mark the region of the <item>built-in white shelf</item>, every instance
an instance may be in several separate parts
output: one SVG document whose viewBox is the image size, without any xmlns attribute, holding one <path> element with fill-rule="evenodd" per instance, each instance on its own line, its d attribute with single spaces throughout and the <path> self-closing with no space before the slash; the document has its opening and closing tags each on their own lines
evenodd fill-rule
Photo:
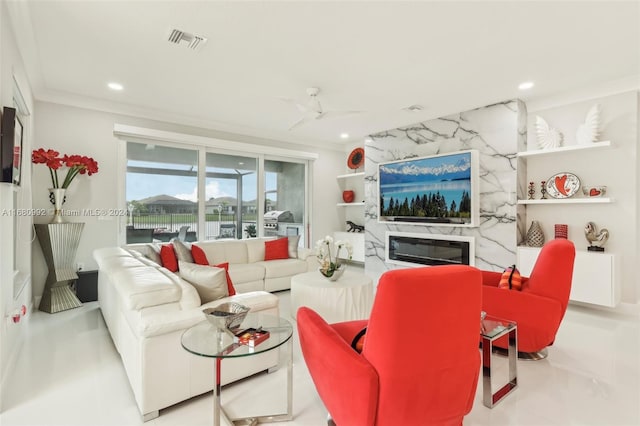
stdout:
<svg viewBox="0 0 640 426">
<path fill-rule="evenodd" d="M 366 204 L 363 202 L 353 202 L 351 203 L 337 203 L 337 206 L 340 207 L 346 207 L 359 206 L 363 206 Z"/>
<path fill-rule="evenodd" d="M 536 204 L 538 205 L 561 204 L 596 204 L 611 203 L 615 200 L 607 197 L 589 197 L 587 198 L 576 198 L 554 199 L 546 199 L 518 200 L 516 204 L 523 205 L 532 205 Z"/>
<path fill-rule="evenodd" d="M 611 141 L 602 141 L 584 145 L 576 145 L 560 147 L 556 148 L 548 149 L 525 151 L 517 153 L 517 157 L 528 157 L 539 156 L 562 153 L 589 150 L 601 149 L 608 148 L 612 147 Z"/>
<path fill-rule="evenodd" d="M 347 241 L 351 243 L 353 249 L 352 258 L 351 260 L 357 262 L 364 263 L 365 259 L 364 242 L 364 233 L 354 232 L 334 232 L 333 236 L 336 241 L 340 240 Z M 345 254 L 344 250 L 341 254 Z"/>
<path fill-rule="evenodd" d="M 351 172 L 336 176 L 338 185 L 341 192 L 345 190 L 350 190 L 354 191 L 354 202 L 349 203 L 343 202 L 342 193 L 337 203 L 339 221 L 342 223 L 341 229 L 347 230 L 346 222 L 349 221 L 359 225 L 364 225 L 365 220 L 364 216 L 365 208 L 365 187 L 364 172 Z M 353 261 L 364 262 L 364 233 L 354 233 L 339 231 L 334 233 L 335 238 L 350 241 L 353 246 Z"/>
<path fill-rule="evenodd" d="M 339 175 L 335 178 L 339 179 L 345 179 L 357 177 L 364 177 L 365 173 L 363 172 L 356 172 L 358 173 L 354 173 Z"/>
<path fill-rule="evenodd" d="M 574 264 L 570 297 L 571 301 L 611 307 L 615 307 L 620 303 L 621 287 L 619 276 L 619 262 L 614 254 L 606 252 L 594 252 L 583 250 L 576 250 Z M 523 276 L 530 276 L 541 248 L 520 246 L 517 249 L 517 266 Z"/>
</svg>

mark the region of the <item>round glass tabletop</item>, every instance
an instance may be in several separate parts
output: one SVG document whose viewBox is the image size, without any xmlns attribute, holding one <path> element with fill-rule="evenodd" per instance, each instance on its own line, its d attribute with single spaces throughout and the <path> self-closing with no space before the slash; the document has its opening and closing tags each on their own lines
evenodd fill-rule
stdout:
<svg viewBox="0 0 640 426">
<path fill-rule="evenodd" d="M 227 358 L 249 356 L 269 351 L 280 346 L 291 338 L 293 333 L 293 327 L 286 319 L 266 314 L 249 312 L 237 332 L 250 328 L 261 329 L 269 332 L 269 337 L 253 347 L 244 344 L 234 343 L 233 338 L 230 334 L 218 331 L 216 327 L 206 320 L 186 330 L 182 335 L 181 342 L 184 349 L 192 353 L 200 356 L 218 358 Z"/>
</svg>

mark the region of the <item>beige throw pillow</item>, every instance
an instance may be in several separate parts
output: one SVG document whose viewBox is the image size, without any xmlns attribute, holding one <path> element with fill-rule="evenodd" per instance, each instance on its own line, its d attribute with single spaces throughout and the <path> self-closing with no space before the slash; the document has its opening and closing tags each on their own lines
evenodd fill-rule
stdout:
<svg viewBox="0 0 640 426">
<path fill-rule="evenodd" d="M 226 274 L 225 269 L 206 265 L 199 265 L 182 261 L 179 261 L 179 273 L 182 278 L 192 284 L 197 291 L 203 304 L 228 296 L 228 291 Z"/>
<path fill-rule="evenodd" d="M 188 262 L 193 264 L 194 262 L 191 252 L 191 247 L 187 245 L 178 239 L 174 238 L 170 241 L 173 245 L 178 261 Z"/>
<path fill-rule="evenodd" d="M 147 245 L 147 252 L 145 256 L 157 264 L 161 266 L 162 266 L 162 262 L 160 254 L 160 249 L 156 244 L 150 243 L 148 244 Z"/>
</svg>

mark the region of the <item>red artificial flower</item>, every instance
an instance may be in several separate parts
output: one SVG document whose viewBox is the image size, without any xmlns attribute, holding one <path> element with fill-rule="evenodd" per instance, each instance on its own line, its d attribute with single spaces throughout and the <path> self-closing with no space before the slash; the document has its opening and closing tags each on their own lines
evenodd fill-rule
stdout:
<svg viewBox="0 0 640 426">
<path fill-rule="evenodd" d="M 52 181 L 53 188 L 67 188 L 73 180 L 78 174 L 86 174 L 91 175 L 98 172 L 98 163 L 92 158 L 86 156 L 76 155 L 65 155 L 60 158 L 58 152 L 50 149 L 46 151 L 42 148 L 32 152 L 32 162 L 35 164 L 46 164 L 49 169 Z M 57 170 L 63 166 L 69 167 L 69 169 L 61 186 L 59 184 Z"/>
<path fill-rule="evenodd" d="M 89 157 L 83 157 L 83 169 L 80 170 L 80 173 L 83 174 L 87 173 L 90 176 L 98 172 L 98 162 L 96 162 L 93 158 Z"/>
<path fill-rule="evenodd" d="M 58 157 L 60 152 L 50 149 L 46 151 L 41 148 L 33 151 L 32 156 L 32 162 L 36 164 L 45 164 L 51 169 L 57 170 L 61 165 L 62 159 Z"/>
</svg>

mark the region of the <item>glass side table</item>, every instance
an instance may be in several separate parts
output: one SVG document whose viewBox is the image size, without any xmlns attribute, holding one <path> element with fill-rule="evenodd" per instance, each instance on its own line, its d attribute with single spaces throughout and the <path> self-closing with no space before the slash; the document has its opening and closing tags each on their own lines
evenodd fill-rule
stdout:
<svg viewBox="0 0 640 426">
<path fill-rule="evenodd" d="M 492 408 L 506 396 L 517 388 L 517 327 L 516 323 L 487 315 L 481 321 L 481 336 L 482 356 L 483 378 L 483 404 L 487 407 Z M 509 381 L 493 394 L 492 392 L 492 383 L 491 360 L 493 349 L 493 342 L 508 334 L 508 359 Z"/>
<path fill-rule="evenodd" d="M 214 415 L 213 426 L 219 426 L 222 418 L 229 424 L 254 424 L 292 420 L 292 341 L 293 327 L 286 319 L 270 315 L 250 312 L 244 320 L 240 329 L 261 327 L 270 333 L 269 338 L 254 347 L 234 343 L 232 337 L 226 333 L 219 333 L 215 326 L 206 320 L 186 330 L 183 334 L 181 340 L 182 345 L 185 350 L 199 356 L 215 358 Z M 229 419 L 221 404 L 221 362 L 224 358 L 247 357 L 253 356 L 277 349 L 282 346 L 286 349 L 287 381 L 287 412 L 278 414 L 243 418 Z"/>
</svg>

